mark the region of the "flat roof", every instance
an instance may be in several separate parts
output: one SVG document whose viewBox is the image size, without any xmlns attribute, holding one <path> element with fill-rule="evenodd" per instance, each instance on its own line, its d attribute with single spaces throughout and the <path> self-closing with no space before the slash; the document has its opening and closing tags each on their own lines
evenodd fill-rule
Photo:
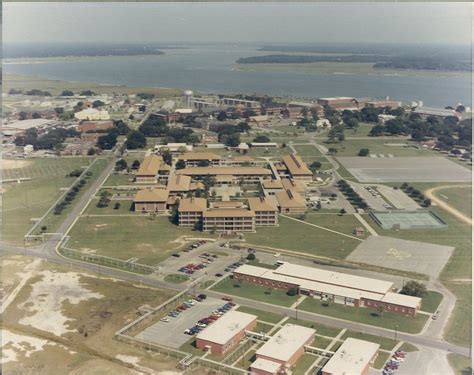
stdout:
<svg viewBox="0 0 474 375">
<path fill-rule="evenodd" d="M 282 185 L 285 190 L 293 189 L 299 193 L 304 193 L 306 189 L 306 186 L 304 182 L 299 180 L 296 180 L 284 178 L 280 181 Z"/>
<path fill-rule="evenodd" d="M 196 337 L 198 339 L 212 342 L 218 344 L 224 345 L 232 339 L 236 335 L 246 328 L 250 324 L 257 319 L 257 316 L 250 314 L 232 310 L 201 331 Z"/>
<path fill-rule="evenodd" d="M 380 345 L 370 342 L 353 338 L 347 338 L 322 369 L 322 372 L 336 375 L 347 374 L 362 374 L 364 369 L 370 362 L 379 349 Z"/>
<path fill-rule="evenodd" d="M 183 174 L 192 176 L 201 175 L 257 175 L 255 176 L 264 175 L 271 175 L 272 172 L 268 169 L 260 167 L 220 167 L 188 167 L 180 170 L 175 173 L 179 174 Z"/>
<path fill-rule="evenodd" d="M 55 122 L 55 120 L 49 119 L 45 119 L 39 118 L 41 119 L 28 119 L 24 120 L 16 121 L 12 123 L 3 124 L 1 128 L 8 129 L 17 129 L 24 130 L 32 128 L 46 125 L 51 124 Z"/>
<path fill-rule="evenodd" d="M 316 330 L 298 325 L 287 324 L 274 335 L 260 348 L 256 352 L 257 357 L 260 355 L 268 358 L 272 358 L 286 362 L 290 360 L 290 358 L 314 336 Z"/>
<path fill-rule="evenodd" d="M 264 189 L 280 189 L 280 191 L 283 187 L 281 180 L 265 180 L 261 182 Z"/>
<path fill-rule="evenodd" d="M 229 209 L 210 209 L 206 211 L 203 213 L 203 217 L 211 218 L 214 217 L 255 217 L 255 213 L 246 209 L 238 208 L 231 208 Z"/>
<path fill-rule="evenodd" d="M 285 263 L 277 268 L 274 272 L 282 275 L 295 277 L 312 281 L 319 282 L 350 288 L 368 291 L 373 293 L 386 294 L 392 287 L 394 283 L 386 281 L 370 278 L 332 271 L 328 271 L 323 269 L 303 266 L 285 262 Z"/>
<path fill-rule="evenodd" d="M 191 177 L 184 175 L 179 175 L 173 174 L 169 176 L 167 184 L 167 188 L 170 192 L 174 192 L 178 191 L 179 192 L 184 191 L 186 192 L 190 190 L 191 178 Z"/>
<path fill-rule="evenodd" d="M 212 208 L 243 208 L 244 206 L 243 202 L 237 201 L 217 201 L 212 204 Z"/>
<path fill-rule="evenodd" d="M 277 205 L 274 200 L 269 197 L 251 197 L 253 198 L 248 198 L 248 201 L 249 209 L 253 211 L 274 211 L 274 212 L 278 211 L 278 209 Z"/>
<path fill-rule="evenodd" d="M 402 306 L 406 307 L 410 307 L 415 309 L 421 306 L 421 298 L 417 297 L 400 294 L 398 293 L 389 292 L 380 300 L 383 302 Z"/>
<path fill-rule="evenodd" d="M 281 368 L 281 364 L 273 361 L 262 358 L 257 358 L 251 365 L 251 369 L 259 370 L 264 371 L 268 373 L 275 374 Z"/>
<path fill-rule="evenodd" d="M 204 198 L 190 197 L 192 198 L 184 198 L 180 200 L 178 210 L 180 212 L 197 212 L 195 211 L 201 212 L 206 210 L 207 206 L 207 200 Z"/>
<path fill-rule="evenodd" d="M 211 152 L 186 152 L 178 157 L 179 160 L 220 160 L 223 158 L 222 157 L 218 155 Z"/>
<path fill-rule="evenodd" d="M 134 202 L 138 203 L 143 202 L 166 202 L 168 198 L 169 193 L 167 190 L 159 189 L 146 189 L 142 190 L 139 190 L 136 194 L 134 200 Z"/>
<path fill-rule="evenodd" d="M 312 176 L 313 174 L 306 164 L 299 155 L 292 154 L 290 155 L 283 155 L 282 157 L 282 161 L 292 175 L 303 175 Z"/>
<path fill-rule="evenodd" d="M 275 193 L 275 195 L 278 201 L 279 206 L 286 208 L 306 208 L 306 203 L 299 193 L 293 189 L 289 189 L 287 190 L 279 191 Z"/>
</svg>

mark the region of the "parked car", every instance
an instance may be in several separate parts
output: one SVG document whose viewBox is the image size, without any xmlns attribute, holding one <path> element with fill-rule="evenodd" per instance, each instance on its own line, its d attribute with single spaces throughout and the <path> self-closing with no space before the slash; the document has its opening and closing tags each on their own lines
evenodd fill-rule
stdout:
<svg viewBox="0 0 474 375">
<path fill-rule="evenodd" d="M 217 277 L 221 277 L 224 275 L 221 273 L 216 273 L 215 276 Z"/>
<path fill-rule="evenodd" d="M 170 319 L 165 317 L 164 317 L 159 320 L 162 322 L 170 322 Z"/>
<path fill-rule="evenodd" d="M 172 256 L 175 257 L 180 257 L 181 255 L 177 253 L 173 253 Z"/>
<path fill-rule="evenodd" d="M 198 297 L 204 300 L 205 299 L 208 297 L 204 294 L 199 294 Z"/>
<path fill-rule="evenodd" d="M 228 296 L 224 296 L 226 297 L 222 297 L 222 300 L 227 301 L 232 301 L 232 298 Z"/>
</svg>

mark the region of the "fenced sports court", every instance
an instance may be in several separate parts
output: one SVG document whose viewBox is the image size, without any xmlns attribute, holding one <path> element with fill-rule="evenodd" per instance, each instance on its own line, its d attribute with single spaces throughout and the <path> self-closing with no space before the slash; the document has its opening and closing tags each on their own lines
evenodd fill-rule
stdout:
<svg viewBox="0 0 474 375">
<path fill-rule="evenodd" d="M 375 222 L 383 229 L 434 229 L 447 227 L 447 224 L 441 218 L 430 211 L 400 211 L 378 212 L 372 211 L 370 215 Z"/>
</svg>

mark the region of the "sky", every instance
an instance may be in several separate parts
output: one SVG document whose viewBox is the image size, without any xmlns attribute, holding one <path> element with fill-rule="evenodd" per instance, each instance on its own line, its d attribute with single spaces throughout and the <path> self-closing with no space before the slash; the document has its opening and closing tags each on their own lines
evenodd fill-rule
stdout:
<svg viewBox="0 0 474 375">
<path fill-rule="evenodd" d="M 289 43 L 320 42 L 337 43 L 404 43 L 471 44 L 472 29 L 471 25 L 472 5 L 468 3 L 269 3 L 56 3 L 13 3 L 3 2 L 3 41 L 9 43 L 40 42 L 157 42 L 274 42 Z"/>
</svg>

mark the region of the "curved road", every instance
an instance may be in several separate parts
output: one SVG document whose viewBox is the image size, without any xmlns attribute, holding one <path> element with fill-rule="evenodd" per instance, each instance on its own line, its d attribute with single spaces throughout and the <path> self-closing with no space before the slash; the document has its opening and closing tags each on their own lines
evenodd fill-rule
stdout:
<svg viewBox="0 0 474 375">
<path fill-rule="evenodd" d="M 435 203 L 439 207 L 451 214 L 466 224 L 472 227 L 472 219 L 458 210 L 448 204 L 444 201 L 439 198 L 434 194 L 436 191 L 451 188 L 461 188 L 459 187 L 472 188 L 468 185 L 447 185 L 445 186 L 441 186 L 429 189 L 425 191 L 425 196 Z"/>
</svg>

